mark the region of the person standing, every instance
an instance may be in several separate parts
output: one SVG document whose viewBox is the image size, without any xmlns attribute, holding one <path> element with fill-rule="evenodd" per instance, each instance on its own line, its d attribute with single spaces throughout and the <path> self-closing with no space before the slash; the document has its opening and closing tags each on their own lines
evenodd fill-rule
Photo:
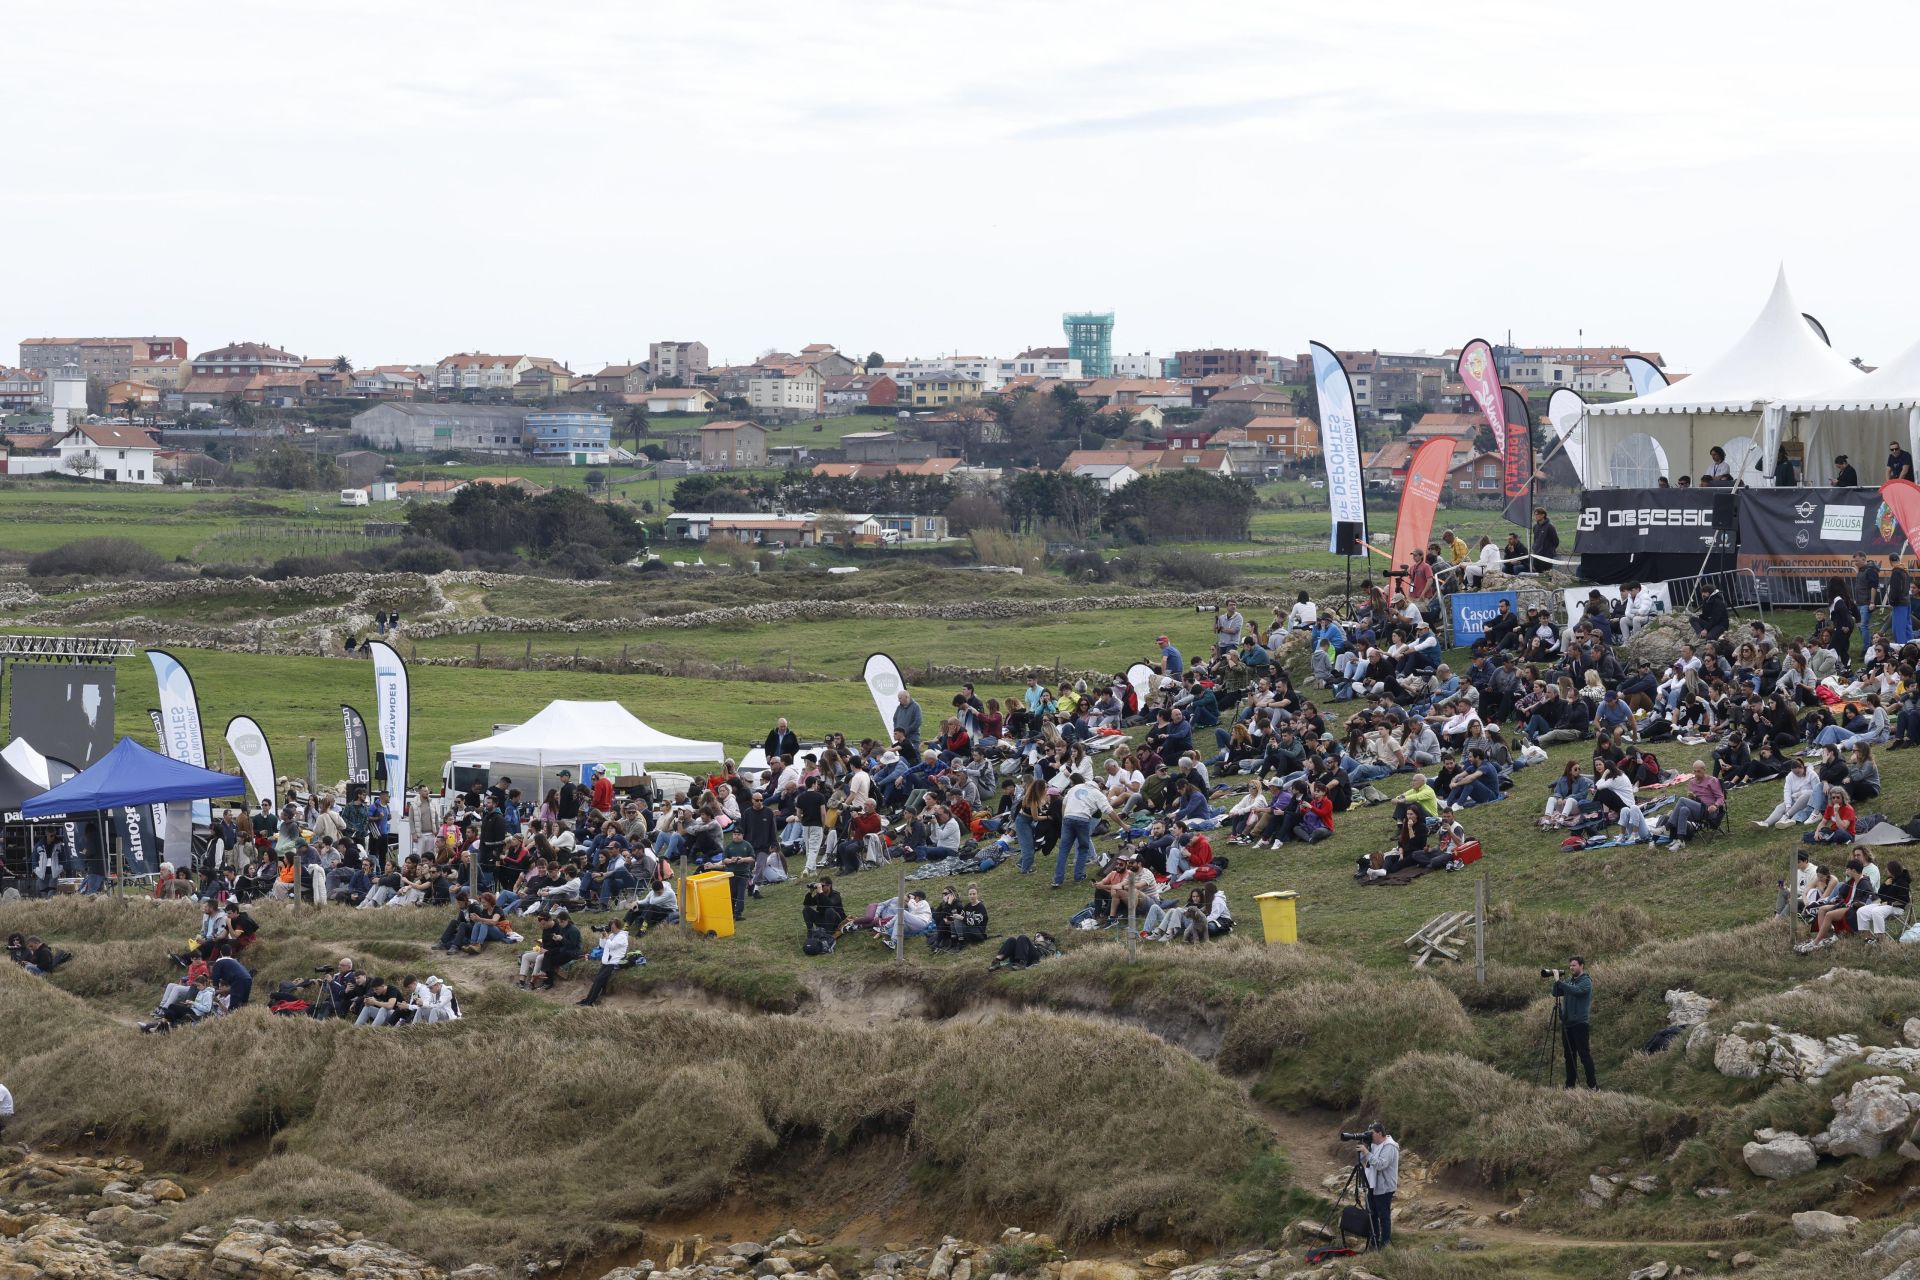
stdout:
<svg viewBox="0 0 1920 1280">
<path fill-rule="evenodd" d="M 1535 572 L 1547 572 L 1553 567 L 1550 561 L 1559 554 L 1560 541 L 1557 529 L 1550 520 L 1545 507 L 1535 507 L 1533 514 L 1534 520 L 1531 530 L 1531 555 L 1530 568 Z"/>
<path fill-rule="evenodd" d="M 1913 457 L 1898 440 L 1890 442 L 1887 460 L 1887 480 L 1915 480 Z"/>
<path fill-rule="evenodd" d="M 1361 1148 L 1361 1161 L 1368 1185 L 1369 1251 L 1376 1251 L 1389 1247 L 1391 1239 L 1392 1200 L 1398 1184 L 1399 1147 L 1382 1122 L 1376 1121 L 1369 1126 L 1367 1143 Z"/>
<path fill-rule="evenodd" d="M 897 705 L 893 715 L 892 729 L 903 736 L 902 740 L 910 758 L 918 759 L 920 751 L 921 734 L 923 727 L 923 711 L 909 691 L 903 688 L 897 692 Z"/>
<path fill-rule="evenodd" d="M 792 759 L 798 756 L 800 749 L 798 737 L 791 731 L 788 719 L 780 716 L 775 726 L 767 735 L 763 743 L 764 754 L 770 759 L 777 756 L 783 759 Z"/>
<path fill-rule="evenodd" d="M 1873 608 L 1880 598 L 1882 583 L 1878 563 L 1870 557 L 1862 556 L 1857 566 L 1854 587 L 1854 591 L 1863 639 L 1863 651 L 1872 644 L 1873 638 L 1871 619 Z"/>
<path fill-rule="evenodd" d="M 1160 648 L 1162 661 L 1162 674 L 1169 676 L 1178 676 L 1184 673 L 1184 659 L 1178 648 L 1173 645 L 1168 636 L 1163 634 L 1157 637 L 1156 642 Z"/>
<path fill-rule="evenodd" d="M 1835 458 L 1836 473 L 1834 483 L 1836 487 L 1858 487 L 1859 483 L 1857 472 L 1850 463 L 1846 454 L 1839 454 Z"/>
<path fill-rule="evenodd" d="M 4 1084 L 0 1082 L 0 1136 L 4 1135 L 5 1128 L 15 1113 L 15 1106 L 13 1097 L 10 1091 Z"/>
<path fill-rule="evenodd" d="M 1068 790 L 1064 798 L 1061 834 L 1057 850 L 1052 887 L 1057 889 L 1063 885 L 1069 853 L 1074 855 L 1073 880 L 1078 883 L 1083 879 L 1086 866 L 1094 852 L 1092 834 L 1093 825 L 1101 815 L 1111 814 L 1112 810 L 1101 787 L 1089 781 L 1078 781 Z"/>
<path fill-rule="evenodd" d="M 825 833 L 825 814 L 828 798 L 824 779 L 816 776 L 795 798 L 794 807 L 802 825 L 805 855 L 804 873 L 810 876 L 818 873 L 821 869 Z"/>
<path fill-rule="evenodd" d="M 1214 645 L 1216 653 L 1232 652 L 1238 648 L 1241 634 L 1245 627 L 1245 620 L 1234 600 L 1228 598 L 1223 608 L 1214 618 Z"/>
<path fill-rule="evenodd" d="M 1595 1068 L 1590 1045 L 1590 1018 L 1593 986 L 1582 957 L 1575 955 L 1569 960 L 1567 969 L 1553 984 L 1552 995 L 1562 1000 L 1563 1043 L 1565 1060 L 1565 1089 L 1576 1088 L 1576 1066 L 1583 1067 L 1587 1089 L 1597 1089 Z"/>
<path fill-rule="evenodd" d="M 1898 644 L 1906 644 L 1912 637 L 1912 626 L 1910 608 L 1911 577 L 1897 554 L 1889 554 L 1886 596 L 1890 627 L 1894 641 Z"/>
</svg>

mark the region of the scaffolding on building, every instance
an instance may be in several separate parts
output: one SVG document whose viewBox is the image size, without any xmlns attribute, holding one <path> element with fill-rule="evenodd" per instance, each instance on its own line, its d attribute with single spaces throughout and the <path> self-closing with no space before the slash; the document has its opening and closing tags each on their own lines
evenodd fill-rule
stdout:
<svg viewBox="0 0 1920 1280">
<path fill-rule="evenodd" d="M 1068 357 L 1080 360 L 1082 373 L 1086 376 L 1104 378 L 1112 375 L 1111 339 L 1115 313 L 1110 311 L 1101 313 L 1064 313 L 1063 326 L 1068 342 Z"/>
</svg>

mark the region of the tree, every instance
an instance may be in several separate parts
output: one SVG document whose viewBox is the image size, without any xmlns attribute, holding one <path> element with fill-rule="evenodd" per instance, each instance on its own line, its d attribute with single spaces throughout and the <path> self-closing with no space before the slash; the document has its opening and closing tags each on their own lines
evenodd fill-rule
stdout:
<svg viewBox="0 0 1920 1280">
<path fill-rule="evenodd" d="M 322 458 L 299 447 L 290 441 L 281 440 L 258 456 L 256 470 L 263 485 L 288 490 L 320 490 L 338 488 L 339 472 L 331 458 Z"/>
<path fill-rule="evenodd" d="M 125 413 L 129 425 L 137 425 L 137 416 L 142 406 L 141 400 L 136 396 L 132 396 L 117 403 L 112 407 Z"/>
<path fill-rule="evenodd" d="M 623 416 L 623 425 L 634 441 L 634 452 L 639 452 L 642 440 L 650 434 L 650 412 L 644 403 L 631 406 Z"/>
<path fill-rule="evenodd" d="M 604 491 L 607 484 L 607 476 L 605 472 L 598 469 L 591 469 L 584 476 L 585 485 L 589 492 Z"/>
<path fill-rule="evenodd" d="M 1020 531 L 1032 532 L 1054 524 L 1076 539 L 1090 536 L 1099 526 L 1104 500 L 1099 487 L 1086 477 L 1068 476 L 1052 471 L 1033 470 L 1020 473 L 1007 487 L 1006 513 Z"/>
<path fill-rule="evenodd" d="M 1194 469 L 1161 473 L 1135 480 L 1110 496 L 1107 503 L 1108 528 L 1135 542 L 1191 540 L 1245 540 L 1249 534 L 1251 514 L 1256 500 L 1252 487 L 1242 482 Z"/>
<path fill-rule="evenodd" d="M 92 475 L 98 462 L 91 450 L 70 454 L 61 463 L 61 468 L 78 477 Z"/>
<path fill-rule="evenodd" d="M 94 416 L 104 415 L 107 408 L 108 383 L 104 377 L 96 374 L 88 376 L 85 394 L 87 413 Z"/>
<path fill-rule="evenodd" d="M 871 351 L 866 358 L 863 367 L 868 370 L 882 367 L 885 363 L 880 351 Z"/>
<path fill-rule="evenodd" d="M 345 354 L 336 357 L 332 367 L 335 372 L 345 374 L 353 371 L 353 364 Z"/>
<path fill-rule="evenodd" d="M 684 380 L 678 375 L 668 374 L 655 379 L 655 389 L 677 389 L 684 387 Z"/>
<path fill-rule="evenodd" d="M 254 423 L 256 416 L 255 407 L 236 392 L 224 402 L 223 406 L 231 422 L 237 427 L 248 427 Z"/>
</svg>

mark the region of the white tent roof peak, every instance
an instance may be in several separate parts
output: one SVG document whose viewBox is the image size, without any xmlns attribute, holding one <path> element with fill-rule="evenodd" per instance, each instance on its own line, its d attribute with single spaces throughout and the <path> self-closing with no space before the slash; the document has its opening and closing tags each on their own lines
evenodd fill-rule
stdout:
<svg viewBox="0 0 1920 1280">
<path fill-rule="evenodd" d="M 1812 395 L 1803 395 L 1783 402 L 1789 412 L 1814 412 L 1828 410 L 1852 410 L 1857 411 L 1910 409 L 1920 405 L 1920 342 L 1916 342 L 1885 364 L 1862 376 L 1856 375 Z"/>
<path fill-rule="evenodd" d="M 683 739 L 652 728 L 616 701 L 578 701 L 556 700 L 526 722 L 489 738 L 452 746 L 452 757 L 457 761 L 556 767 L 594 762 L 646 764 L 721 761 L 727 757 L 721 742 Z"/>
<path fill-rule="evenodd" d="M 1842 386 L 1862 373 L 1816 335 L 1796 302 L 1782 266 L 1766 304 L 1740 339 L 1723 356 L 1684 380 L 1635 399 L 1588 406 L 1589 416 L 1667 413 L 1752 413 L 1763 405 L 1791 400 L 1820 388 Z"/>
</svg>

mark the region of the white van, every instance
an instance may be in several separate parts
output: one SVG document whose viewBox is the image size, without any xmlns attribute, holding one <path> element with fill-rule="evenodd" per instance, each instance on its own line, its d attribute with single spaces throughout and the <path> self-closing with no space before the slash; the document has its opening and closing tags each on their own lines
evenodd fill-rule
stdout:
<svg viewBox="0 0 1920 1280">
<path fill-rule="evenodd" d="M 342 489 L 339 496 L 339 505 L 351 507 L 363 507 L 369 505 L 370 498 L 366 489 Z"/>
</svg>

